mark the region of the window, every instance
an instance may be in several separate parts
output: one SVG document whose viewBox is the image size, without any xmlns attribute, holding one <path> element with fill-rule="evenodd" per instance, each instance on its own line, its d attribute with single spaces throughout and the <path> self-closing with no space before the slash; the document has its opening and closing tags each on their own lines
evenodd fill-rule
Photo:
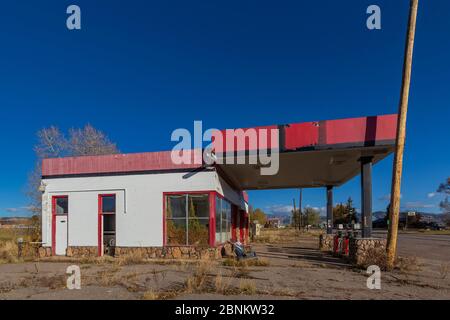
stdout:
<svg viewBox="0 0 450 320">
<path fill-rule="evenodd" d="M 68 214 L 68 197 L 57 197 L 56 199 L 55 197 L 56 211 L 55 213 L 58 215 L 64 215 Z"/>
<path fill-rule="evenodd" d="M 116 202 L 115 195 L 110 195 L 112 196 L 102 196 L 102 213 L 115 213 L 116 211 Z"/>
<path fill-rule="evenodd" d="M 209 194 L 182 194 L 178 195 L 166 195 L 166 220 L 167 242 L 168 245 L 208 245 L 209 241 Z"/>
<path fill-rule="evenodd" d="M 110 236 L 110 238 L 114 238 L 116 230 L 116 195 L 101 195 L 101 211 L 103 218 L 103 231 L 104 239 L 109 238 L 106 236 Z"/>
<path fill-rule="evenodd" d="M 216 196 L 216 243 L 223 243 L 230 239 L 231 235 L 231 203 L 226 200 Z"/>
</svg>

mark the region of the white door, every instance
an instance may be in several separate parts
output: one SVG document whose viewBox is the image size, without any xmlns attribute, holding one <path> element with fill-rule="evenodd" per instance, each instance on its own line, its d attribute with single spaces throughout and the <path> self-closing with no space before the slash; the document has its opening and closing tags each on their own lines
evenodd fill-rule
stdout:
<svg viewBox="0 0 450 320">
<path fill-rule="evenodd" d="M 55 239 L 56 245 L 55 251 L 56 255 L 66 255 L 66 251 L 68 243 L 68 216 L 64 215 L 57 215 L 56 218 L 56 235 Z"/>
</svg>

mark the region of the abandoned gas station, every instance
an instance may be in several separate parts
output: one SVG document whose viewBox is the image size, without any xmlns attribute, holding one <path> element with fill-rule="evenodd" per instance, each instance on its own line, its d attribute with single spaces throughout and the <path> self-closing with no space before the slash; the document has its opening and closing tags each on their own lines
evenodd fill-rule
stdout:
<svg viewBox="0 0 450 320">
<path fill-rule="evenodd" d="M 394 151 L 397 120 L 397 114 L 356 118 L 297 123 L 251 128 L 257 130 L 278 128 L 276 147 L 279 153 L 279 171 L 274 175 L 261 175 L 261 165 L 243 161 L 230 164 L 226 161 L 218 161 L 212 165 L 191 163 L 175 164 L 171 160 L 170 151 L 142 153 L 44 159 L 42 166 L 42 236 L 43 246 L 46 255 L 86 256 L 119 255 L 135 250 L 143 251 L 149 257 L 183 257 L 218 256 L 218 249 L 229 240 L 238 240 L 248 244 L 248 197 L 245 191 L 287 188 L 323 188 L 327 204 L 327 233 L 330 238 L 333 231 L 333 190 L 356 176 L 361 175 L 361 239 L 371 239 L 372 217 L 372 166 Z M 245 143 L 234 149 L 233 157 L 251 157 L 252 152 L 250 144 Z M 213 143 L 213 149 L 216 159 L 230 156 L 222 146 Z M 330 240 L 326 236 L 321 240 L 323 248 Z"/>
</svg>

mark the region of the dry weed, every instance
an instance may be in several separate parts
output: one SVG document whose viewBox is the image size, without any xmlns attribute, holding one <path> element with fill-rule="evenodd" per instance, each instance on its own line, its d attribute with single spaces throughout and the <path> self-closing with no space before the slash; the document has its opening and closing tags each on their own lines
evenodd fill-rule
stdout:
<svg viewBox="0 0 450 320">
<path fill-rule="evenodd" d="M 244 279 L 240 281 L 239 288 L 241 294 L 252 295 L 256 294 L 256 285 L 254 281 L 246 279 Z"/>
</svg>

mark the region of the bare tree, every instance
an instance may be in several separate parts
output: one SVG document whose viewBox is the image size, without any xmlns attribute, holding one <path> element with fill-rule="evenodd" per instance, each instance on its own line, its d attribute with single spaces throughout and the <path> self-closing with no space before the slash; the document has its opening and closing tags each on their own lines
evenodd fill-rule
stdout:
<svg viewBox="0 0 450 320">
<path fill-rule="evenodd" d="M 30 201 L 29 209 L 34 217 L 35 225 L 33 234 L 31 236 L 33 240 L 38 240 L 40 236 L 40 216 L 42 208 L 42 195 L 39 189 L 41 182 L 42 164 L 42 160 L 46 158 L 54 158 L 68 156 L 103 155 L 108 154 L 115 154 L 119 153 L 117 146 L 109 140 L 107 136 L 101 131 L 88 124 L 83 129 L 70 129 L 68 140 L 65 136 L 57 127 L 53 126 L 39 130 L 37 133 L 37 142 L 34 148 L 36 159 L 36 163 L 33 171 L 29 174 L 27 186 L 25 192 Z"/>
<path fill-rule="evenodd" d="M 75 129 L 73 128 L 69 130 L 69 148 L 68 150 L 71 156 L 99 155 L 112 154 L 118 153 L 118 150 L 116 144 L 111 142 L 108 138 L 103 132 L 96 129 L 88 123 L 84 128 L 80 129 Z"/>
<path fill-rule="evenodd" d="M 440 206 L 444 213 L 450 213 L 450 203 L 448 199 L 448 198 L 450 195 L 450 176 L 446 181 L 445 183 L 441 183 L 437 190 L 437 192 L 441 193 L 445 195 L 445 198 L 442 202 L 441 200 Z"/>
<path fill-rule="evenodd" d="M 449 199 L 450 193 L 450 177 L 448 177 L 446 181 L 443 184 L 442 182 L 436 191 L 445 195 L 445 199 L 440 202 L 440 206 L 443 212 L 443 219 L 445 223 L 449 226 L 450 226 L 450 203 Z"/>
</svg>

